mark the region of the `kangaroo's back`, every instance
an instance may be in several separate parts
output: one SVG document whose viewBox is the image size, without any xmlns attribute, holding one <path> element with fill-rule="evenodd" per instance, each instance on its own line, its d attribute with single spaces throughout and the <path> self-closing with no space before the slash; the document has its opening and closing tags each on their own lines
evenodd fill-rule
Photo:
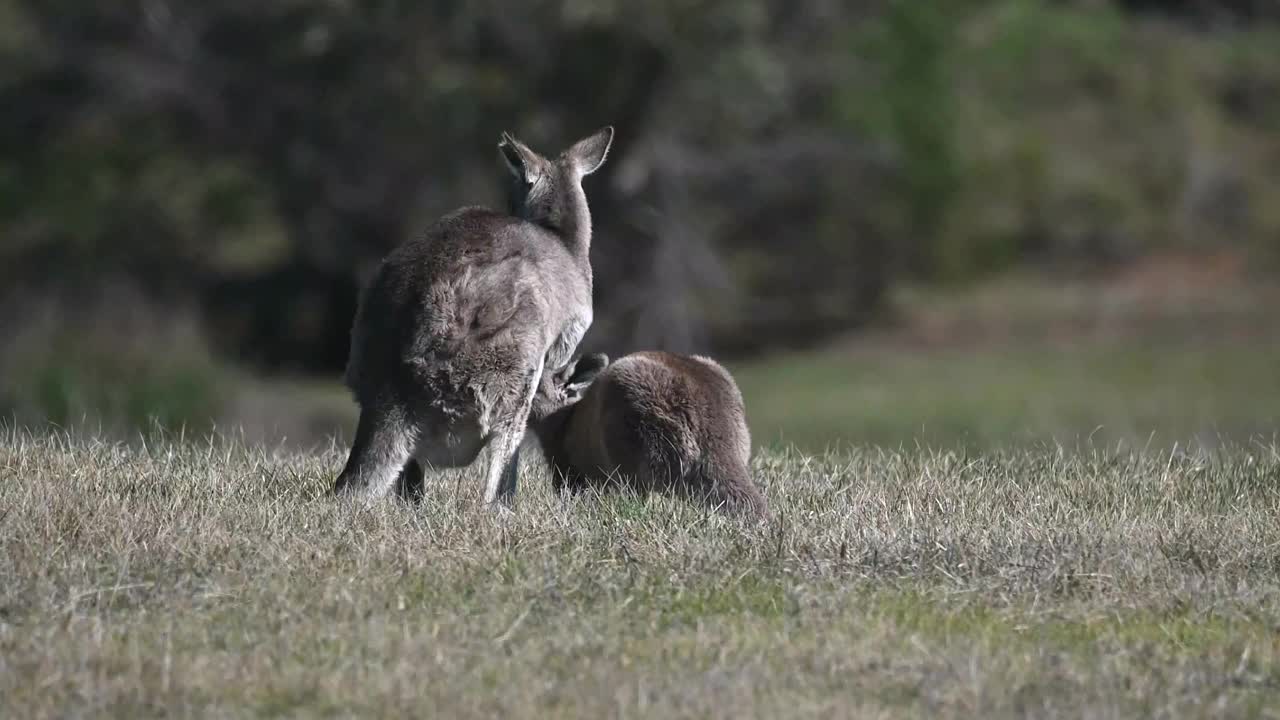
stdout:
<svg viewBox="0 0 1280 720">
<path fill-rule="evenodd" d="M 353 330 L 346 380 L 357 396 L 374 394 L 384 378 L 403 371 L 425 379 L 448 374 L 458 378 L 506 372 L 531 353 L 542 352 L 565 326 L 590 323 L 591 276 L 581 272 L 557 236 L 532 222 L 484 208 L 464 208 L 441 219 L 422 237 L 404 243 L 384 260 L 364 295 Z M 447 387 L 431 387 L 431 391 L 447 391 Z"/>
</svg>

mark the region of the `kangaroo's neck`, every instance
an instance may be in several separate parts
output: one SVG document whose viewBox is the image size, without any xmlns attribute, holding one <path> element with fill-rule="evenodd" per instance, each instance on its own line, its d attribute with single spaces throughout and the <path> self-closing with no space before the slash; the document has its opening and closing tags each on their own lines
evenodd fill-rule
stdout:
<svg viewBox="0 0 1280 720">
<path fill-rule="evenodd" d="M 565 173 L 553 179 L 537 184 L 531 188 L 514 180 L 509 189 L 509 207 L 512 214 L 548 229 L 559 237 L 574 258 L 582 264 L 587 266 L 592 232 L 592 225 L 587 199 L 580 180 L 569 173 Z"/>
<path fill-rule="evenodd" d="M 562 238 L 572 255 L 580 261 L 586 262 L 589 254 L 592 232 L 592 222 L 585 192 L 579 182 L 572 182 L 561 191 L 556 199 L 556 218 L 558 227 L 553 228 Z"/>
</svg>

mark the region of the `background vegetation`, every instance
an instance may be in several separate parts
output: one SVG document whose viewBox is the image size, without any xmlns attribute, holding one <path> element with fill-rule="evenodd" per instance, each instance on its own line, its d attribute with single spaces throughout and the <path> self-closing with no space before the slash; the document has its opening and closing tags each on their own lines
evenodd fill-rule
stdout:
<svg viewBox="0 0 1280 720">
<path fill-rule="evenodd" d="M 341 374 L 357 289 L 378 257 L 453 206 L 498 201 L 496 138 L 508 128 L 548 152 L 606 122 L 620 129 L 611 161 L 588 185 L 596 218 L 597 321 L 584 346 L 617 354 L 639 347 L 710 351 L 737 360 L 881 336 L 867 328 L 913 328 L 923 307 L 909 298 L 947 296 L 1017 271 L 1032 284 L 1061 289 L 1064 278 L 1095 278 L 1171 254 L 1208 267 L 1223 257 L 1235 262 L 1205 297 L 1241 285 L 1275 287 L 1280 231 L 1280 18 L 1266 2 L 1050 0 L 803 2 L 520 3 L 297 0 L 139 0 L 117 4 L 0 0 L 0 322 L 11 338 L 0 354 L 0 408 L 24 421 L 87 419 L 129 429 L 153 415 L 165 425 L 263 424 L 234 389 L 258 374 L 332 382 Z M 331 429 L 342 422 L 326 409 L 285 423 L 293 428 Z"/>
</svg>

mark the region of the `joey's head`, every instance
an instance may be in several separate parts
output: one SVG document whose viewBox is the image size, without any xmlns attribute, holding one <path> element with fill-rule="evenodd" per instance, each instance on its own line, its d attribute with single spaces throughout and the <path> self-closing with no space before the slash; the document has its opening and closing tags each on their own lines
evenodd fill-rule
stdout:
<svg viewBox="0 0 1280 720">
<path fill-rule="evenodd" d="M 563 420 L 574 405 L 580 401 L 596 378 L 609 364 L 609 357 L 601 352 L 577 356 L 563 368 L 557 371 L 544 373 L 535 396 L 529 417 L 530 426 L 543 425 L 558 418 Z"/>
<path fill-rule="evenodd" d="M 511 214 L 558 231 L 577 232 L 584 221 L 589 234 L 589 217 L 586 213 L 586 200 L 581 188 L 582 179 L 600 168 L 605 161 L 613 138 L 613 127 L 606 127 L 579 141 L 552 160 L 542 156 L 508 133 L 504 133 L 498 146 L 501 156 L 511 175 L 508 200 Z"/>
</svg>

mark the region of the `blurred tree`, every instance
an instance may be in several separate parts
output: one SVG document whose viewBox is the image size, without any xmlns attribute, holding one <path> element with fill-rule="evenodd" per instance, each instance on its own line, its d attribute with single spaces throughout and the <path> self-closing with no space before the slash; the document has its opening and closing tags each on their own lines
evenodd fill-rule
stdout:
<svg viewBox="0 0 1280 720">
<path fill-rule="evenodd" d="M 379 256 L 457 205 L 498 201 L 497 137 L 505 128 L 548 151 L 607 122 L 619 128 L 611 161 L 587 182 L 596 222 L 597 319 L 585 346 L 617 353 L 640 347 L 756 351 L 778 344 L 808 344 L 857 327 L 879 312 L 896 280 L 947 281 L 998 269 L 1025 257 L 1116 257 L 1178 239 L 1230 237 L 1275 246 L 1280 223 L 1276 208 L 1275 24 L 1266 2 L 1162 3 L 1013 0 L 975 2 L 667 0 L 643 4 L 553 0 L 512 5 L 485 0 L 136 0 L 96 4 L 67 0 L 0 0 L 0 279 L 6 295 L 74 292 L 125 277 L 162 303 L 198 303 L 223 352 L 266 368 L 334 373 L 343 365 L 358 286 Z M 1210 6 L 1230 13 L 1231 32 L 1135 21 L 1122 13 L 1159 6 L 1185 15 Z"/>
<path fill-rule="evenodd" d="M 1275 19 L 1280 17 L 1280 6 L 1270 0 L 1116 0 L 1120 6 L 1128 10 L 1140 12 L 1155 12 L 1202 21 L 1251 21 L 1267 18 Z"/>
<path fill-rule="evenodd" d="M 728 287 L 709 236 L 726 221 L 705 209 L 726 186 L 755 187 L 747 175 L 771 169 L 785 173 L 839 156 L 846 141 L 830 134 L 797 144 L 818 114 L 791 102 L 819 91 L 820 75 L 791 73 L 809 38 L 839 6 L 826 3 L 781 10 L 763 2 L 665 3 L 639 8 L 566 2 L 507 7 L 481 2 L 261 2 L 146 0 L 108 5 L 26 1 L 6 6 L 33 32 L 13 52 L 27 58 L 4 85 L 11 106 L 29 109 L 0 116 L 0 134 L 11 147 L 5 178 L 22 178 L 25 194 L 10 194 L 11 268 L 43 267 L 73 283 L 68 257 L 84 259 L 80 277 L 115 271 L 138 277 L 157 293 L 197 290 L 225 344 L 268 367 L 339 368 L 345 359 L 347 329 L 359 280 L 371 263 L 433 215 L 459 203 L 491 199 L 498 166 L 479 156 L 508 126 L 547 148 L 608 121 L 621 128 L 612 161 L 590 188 L 598 225 L 597 262 L 603 321 L 592 342 L 623 348 L 645 343 L 687 348 L 704 341 L 695 296 Z M 755 213 L 777 201 L 756 193 L 738 196 Z M 675 209 L 671 187 L 683 187 L 696 198 Z M 724 162 L 718 154 L 744 155 L 750 160 Z M 235 237 L 251 232 L 259 244 Z"/>
</svg>

